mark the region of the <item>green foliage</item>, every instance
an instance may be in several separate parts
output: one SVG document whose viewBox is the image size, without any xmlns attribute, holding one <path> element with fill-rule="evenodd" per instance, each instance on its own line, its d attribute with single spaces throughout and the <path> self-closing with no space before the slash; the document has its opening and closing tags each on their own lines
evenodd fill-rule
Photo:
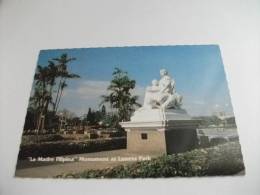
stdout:
<svg viewBox="0 0 260 195">
<path fill-rule="evenodd" d="M 69 58 L 67 54 L 62 54 L 59 58 L 55 58 L 49 61 L 47 66 L 38 65 L 34 78 L 34 93 L 30 100 L 27 116 L 24 129 L 28 127 L 40 130 L 47 128 L 51 128 L 53 125 L 50 119 L 54 115 L 46 114 L 51 112 L 48 106 L 52 105 L 53 109 L 52 111 L 55 116 L 57 110 L 63 93 L 64 88 L 67 86 L 66 79 L 79 78 L 79 76 L 68 71 L 67 68 L 68 63 L 76 59 L 74 58 Z M 30 122 L 31 118 L 35 121 L 34 123 Z M 56 83 L 59 78 L 59 84 L 56 86 Z M 55 85 L 57 89 L 58 90 L 54 91 Z M 54 99 L 53 96 L 57 96 Z M 32 117 L 31 115 L 35 115 Z"/>
<path fill-rule="evenodd" d="M 72 118 L 67 121 L 68 125 L 75 126 L 79 126 L 81 123 L 81 121 L 79 117 L 74 117 Z"/>
<path fill-rule="evenodd" d="M 119 121 L 118 115 L 114 114 L 108 114 L 106 115 L 105 115 L 102 121 L 103 123 L 106 127 L 115 128 L 119 128 L 118 120 Z"/>
<path fill-rule="evenodd" d="M 118 114 L 118 120 L 121 121 L 125 121 L 129 120 L 131 115 L 134 110 L 135 107 L 139 107 L 140 105 L 137 101 L 138 97 L 131 94 L 132 91 L 135 87 L 135 80 L 132 80 L 128 77 L 127 72 L 125 72 L 119 69 L 120 68 L 115 68 L 115 69 L 113 73 L 113 79 L 112 79 L 110 84 L 107 89 L 111 93 L 108 95 L 104 95 L 102 96 L 103 100 L 101 104 L 105 103 L 109 103 L 111 107 L 111 108 L 116 109 L 116 110 Z"/>
<path fill-rule="evenodd" d="M 24 129 L 27 130 L 35 129 L 36 125 L 37 118 L 36 117 L 35 111 L 31 109 L 28 109 L 26 115 L 25 120 Z"/>
<path fill-rule="evenodd" d="M 210 145 L 213 146 L 221 144 L 228 142 L 228 140 L 223 137 L 214 137 L 216 138 L 211 138 L 210 141 Z"/>
<path fill-rule="evenodd" d="M 96 125 L 105 117 L 101 109 L 101 111 L 95 111 L 90 108 L 89 108 L 88 112 L 86 116 L 83 120 L 85 120 L 86 121 L 88 125 Z"/>
<path fill-rule="evenodd" d="M 57 91 L 56 95 L 55 100 L 53 103 L 53 111 L 56 113 L 58 109 L 62 94 L 65 87 L 67 87 L 66 80 L 68 79 L 77 78 L 81 77 L 79 75 L 72 73 L 69 72 L 67 67 L 69 62 L 76 60 L 76 58 L 71 58 L 65 53 L 58 58 L 53 58 L 52 60 L 56 62 L 57 72 L 55 75 L 55 76 L 58 80 L 59 77 L 59 82 Z"/>
<path fill-rule="evenodd" d="M 113 168 L 109 168 L 101 170 L 87 170 L 81 173 L 61 175 L 57 176 L 67 178 L 67 177 L 80 178 L 147 178 L 170 177 L 174 177 L 178 176 L 184 177 L 199 176 L 222 175 L 232 175 L 244 170 L 244 168 L 240 146 L 238 142 L 232 142 L 206 149 L 197 149 L 184 153 L 175 154 L 171 155 L 166 155 L 153 159 L 149 161 L 145 161 L 134 163 L 127 165 L 123 165 L 117 166 Z"/>
<path fill-rule="evenodd" d="M 202 126 L 217 125 L 221 124 L 222 123 L 221 119 L 220 119 L 216 116 L 201 116 L 197 117 L 193 117 L 193 119 L 200 120 L 200 125 Z"/>
<path fill-rule="evenodd" d="M 106 114 L 106 109 L 105 105 L 102 105 L 101 110 L 102 116 L 105 116 Z"/>
<path fill-rule="evenodd" d="M 62 136 L 63 135 L 56 134 L 49 134 L 45 135 L 40 135 L 36 136 L 34 135 L 30 135 L 22 136 L 22 140 L 21 144 L 22 146 L 25 145 L 39 143 L 47 142 L 60 141 L 65 140 L 67 139 Z"/>
<path fill-rule="evenodd" d="M 20 159 L 25 159 L 29 157 L 48 157 L 66 155 L 83 153 L 96 152 L 108 150 L 119 149 L 126 148 L 126 139 L 127 138 L 123 137 L 121 138 L 107 139 L 99 140 L 77 141 L 78 142 L 72 141 L 48 142 L 36 143 L 21 145 L 18 157 Z M 57 136 L 56 139 L 58 139 Z"/>
<path fill-rule="evenodd" d="M 240 147 L 239 142 L 232 142 L 228 143 L 210 148 L 208 150 L 209 161 L 207 167 L 207 174 L 210 175 L 216 175 L 217 172 L 218 174 L 219 175 L 228 175 L 235 174 L 239 171 L 244 170 L 244 168 L 243 159 Z"/>
</svg>

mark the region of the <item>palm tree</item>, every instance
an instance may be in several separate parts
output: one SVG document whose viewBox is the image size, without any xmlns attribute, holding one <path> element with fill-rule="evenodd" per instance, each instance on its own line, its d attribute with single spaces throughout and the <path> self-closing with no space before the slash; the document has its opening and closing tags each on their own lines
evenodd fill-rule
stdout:
<svg viewBox="0 0 260 195">
<path fill-rule="evenodd" d="M 76 58 L 69 58 L 67 54 L 65 53 L 60 56 L 60 58 L 53 58 L 52 60 L 56 61 L 58 63 L 57 66 L 57 77 L 60 77 L 60 79 L 56 95 L 55 100 L 53 104 L 53 111 L 56 113 L 58 109 L 59 103 L 63 93 L 64 88 L 67 86 L 66 81 L 66 79 L 71 78 L 79 78 L 80 76 L 78 75 L 69 73 L 67 69 L 67 66 L 69 62 L 76 60 Z"/>
<path fill-rule="evenodd" d="M 37 71 L 35 75 L 35 91 L 34 98 L 35 102 L 37 105 L 37 113 L 38 117 L 37 118 L 37 123 L 36 128 L 39 132 L 39 130 L 44 128 L 44 124 L 45 110 L 46 104 L 50 101 L 51 97 L 49 93 L 48 92 L 47 88 L 49 80 L 49 69 L 48 67 L 44 67 L 40 65 L 37 66 Z"/>
<path fill-rule="evenodd" d="M 38 128 L 38 124 L 40 121 L 39 117 L 41 110 L 42 94 L 37 86 L 35 86 L 34 93 L 35 94 L 31 97 L 30 98 L 29 102 L 30 104 L 28 110 L 31 108 L 33 110 L 34 116 L 34 128 L 36 129 Z"/>
<path fill-rule="evenodd" d="M 50 89 L 49 90 L 50 94 L 52 94 L 53 88 L 55 84 L 55 79 L 57 78 L 58 74 L 58 69 L 54 62 L 49 60 L 48 63 L 48 84 L 50 85 Z"/>
<path fill-rule="evenodd" d="M 64 88 L 68 86 L 67 85 L 65 81 L 61 83 L 60 91 L 60 95 L 59 96 L 56 104 L 56 108 L 55 112 L 57 112 L 61 98 L 62 97 Z"/>
<path fill-rule="evenodd" d="M 64 88 L 67 87 L 66 81 L 67 79 L 80 78 L 80 76 L 76 74 L 71 74 L 66 71 L 67 72 L 65 72 L 62 74 L 58 89 L 58 91 L 56 95 L 56 98 L 54 104 L 54 112 L 56 113 L 58 109 L 61 98 L 62 97 Z"/>
<path fill-rule="evenodd" d="M 101 104 L 105 103 L 109 103 L 112 109 L 113 108 L 117 110 L 118 116 L 119 121 L 127 121 L 129 120 L 132 113 L 135 109 L 135 107 L 140 107 L 141 105 L 137 102 L 138 96 L 133 96 L 131 93 L 131 89 L 132 91 L 135 87 L 135 80 L 132 80 L 128 77 L 127 72 L 124 72 L 118 68 L 115 68 L 115 70 L 113 73 L 113 79 L 112 79 L 110 84 L 107 89 L 111 93 L 108 95 L 103 95 Z"/>
<path fill-rule="evenodd" d="M 48 111 L 49 105 L 51 102 L 53 105 L 52 98 L 53 92 L 53 88 L 55 85 L 55 81 L 58 75 L 58 69 L 54 62 L 52 61 L 48 61 L 49 65 L 48 63 L 47 70 L 47 83 L 48 87 L 47 92 L 48 90 L 48 96 L 46 100 L 45 109 L 44 107 L 45 113 Z"/>
<path fill-rule="evenodd" d="M 53 107 L 53 111 L 52 115 L 56 114 L 64 89 L 67 85 L 66 83 L 66 79 L 74 78 L 78 78 L 79 76 L 75 74 L 69 73 L 67 70 L 67 63 L 76 59 L 74 58 L 68 58 L 67 54 L 62 54 L 60 58 L 54 58 L 53 61 L 49 60 L 47 66 L 38 65 L 37 68 L 34 79 L 34 85 L 35 85 L 33 97 L 30 98 L 30 103 L 35 113 L 37 120 L 36 124 L 36 128 L 39 132 L 39 130 L 44 129 L 45 122 L 45 118 L 49 110 L 49 106 L 51 103 Z M 56 84 L 56 78 L 60 78 L 58 86 L 58 90 L 56 94 L 55 101 L 53 101 L 53 96 L 54 88 Z M 56 66 L 55 62 L 59 62 Z"/>
</svg>

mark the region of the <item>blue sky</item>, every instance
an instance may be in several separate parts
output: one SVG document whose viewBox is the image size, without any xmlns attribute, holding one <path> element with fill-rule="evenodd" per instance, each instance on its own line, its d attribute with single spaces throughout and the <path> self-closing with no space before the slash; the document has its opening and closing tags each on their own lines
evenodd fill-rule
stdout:
<svg viewBox="0 0 260 195">
<path fill-rule="evenodd" d="M 77 59 L 68 65 L 69 70 L 74 73 L 79 74 L 82 78 L 68 81 L 68 86 L 61 101 L 60 107 L 69 109 L 79 115 L 86 113 L 89 107 L 97 109 L 101 100 L 100 96 L 107 93 L 106 89 L 112 77 L 112 72 L 116 66 L 128 72 L 129 77 L 136 80 L 136 89 L 134 93 L 140 96 L 140 103 L 142 103 L 144 94 L 145 87 L 149 85 L 153 79 L 160 79 L 159 70 L 163 68 L 167 69 L 170 75 L 175 79 L 177 91 L 184 97 L 183 106 L 192 115 L 210 115 L 214 112 L 219 111 L 224 111 L 229 114 L 233 114 L 233 112 L 220 51 L 218 45 L 198 45 L 194 46 L 155 46 L 133 47 L 116 47 L 96 48 L 74 49 L 42 50 L 39 55 L 38 65 L 47 65 L 48 60 L 59 56 L 63 53 L 67 53 L 68 55 Z"/>
</svg>

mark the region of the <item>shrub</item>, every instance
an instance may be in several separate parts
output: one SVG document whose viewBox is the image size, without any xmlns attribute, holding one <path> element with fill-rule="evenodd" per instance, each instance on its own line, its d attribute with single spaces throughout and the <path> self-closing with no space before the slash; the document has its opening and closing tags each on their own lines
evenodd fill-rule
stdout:
<svg viewBox="0 0 260 195">
<path fill-rule="evenodd" d="M 209 161 L 207 166 L 207 175 L 216 175 L 217 172 L 218 174 L 219 175 L 230 175 L 235 174 L 239 171 L 243 170 L 244 168 L 243 160 L 242 155 L 240 148 L 239 142 L 230 142 L 230 143 L 217 146 L 208 149 L 208 157 Z"/>
<path fill-rule="evenodd" d="M 48 157 L 65 155 L 74 154 L 85 153 L 102 151 L 109 150 L 126 148 L 126 138 L 113 138 L 115 139 L 92 140 L 75 142 L 75 141 L 71 142 L 65 141 L 58 142 L 40 143 L 36 144 L 36 143 L 31 144 L 21 145 L 18 157 L 20 159 L 24 159 L 30 157 Z"/>
<path fill-rule="evenodd" d="M 22 138 L 22 145 L 35 143 L 40 142 L 46 142 L 57 141 L 66 140 L 66 137 L 65 139 L 62 135 L 56 134 L 48 134 L 46 135 L 23 135 Z"/>
<path fill-rule="evenodd" d="M 228 140 L 226 138 L 222 137 L 213 137 L 215 138 L 211 138 L 210 141 L 210 145 L 213 146 L 221 144 L 228 142 Z"/>
<path fill-rule="evenodd" d="M 132 164 L 116 166 L 117 167 L 98 170 L 87 170 L 83 172 L 79 173 L 60 175 L 56 177 L 71 178 L 148 178 L 169 177 L 182 176 L 184 177 L 214 175 L 230 175 L 235 174 L 244 169 L 241 151 L 240 150 L 240 146 L 238 142 L 232 142 L 206 149 L 196 149 L 192 151 L 184 153 L 170 155 L 166 155 L 147 161 L 137 162 Z"/>
</svg>

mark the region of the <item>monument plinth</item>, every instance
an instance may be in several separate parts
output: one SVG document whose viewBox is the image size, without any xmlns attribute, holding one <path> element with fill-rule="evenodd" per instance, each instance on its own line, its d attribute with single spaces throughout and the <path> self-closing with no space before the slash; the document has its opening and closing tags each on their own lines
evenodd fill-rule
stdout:
<svg viewBox="0 0 260 195">
<path fill-rule="evenodd" d="M 194 148 L 198 145 L 197 133 L 198 121 L 191 118 L 184 109 L 181 108 L 182 98 L 175 90 L 175 81 L 169 76 L 167 71 L 164 69 L 160 71 L 161 77 L 160 81 L 152 80 L 152 86 L 147 87 L 143 106 L 134 113 L 129 122 L 120 122 L 121 126 L 124 127 L 127 132 L 127 149 L 131 152 L 158 154 L 169 154 L 188 151 Z"/>
</svg>

